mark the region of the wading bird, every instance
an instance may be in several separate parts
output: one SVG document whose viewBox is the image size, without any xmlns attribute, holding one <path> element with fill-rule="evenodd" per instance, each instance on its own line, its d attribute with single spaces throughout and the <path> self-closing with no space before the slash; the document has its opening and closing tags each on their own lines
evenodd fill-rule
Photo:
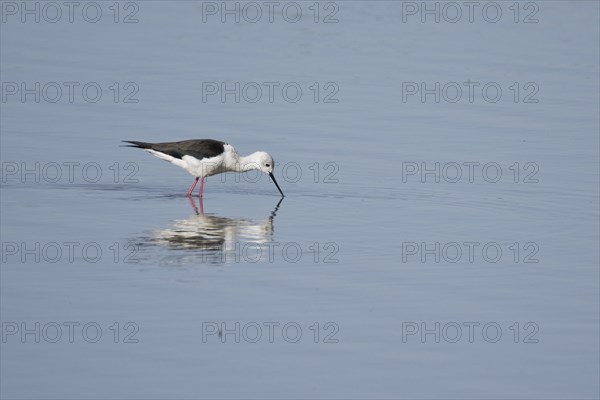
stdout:
<svg viewBox="0 0 600 400">
<path fill-rule="evenodd" d="M 186 170 L 196 178 L 187 191 L 189 197 L 200 179 L 200 187 L 197 195 L 202 198 L 204 181 L 205 177 L 227 172 L 244 172 L 256 169 L 269 175 L 284 198 L 284 195 L 273 175 L 274 163 L 272 156 L 265 152 L 258 151 L 244 157 L 238 154 L 234 147 L 226 143 L 211 139 L 198 139 L 175 142 L 151 143 L 136 141 L 122 141 L 130 144 L 126 147 L 140 148 L 161 159 L 169 162 Z"/>
</svg>

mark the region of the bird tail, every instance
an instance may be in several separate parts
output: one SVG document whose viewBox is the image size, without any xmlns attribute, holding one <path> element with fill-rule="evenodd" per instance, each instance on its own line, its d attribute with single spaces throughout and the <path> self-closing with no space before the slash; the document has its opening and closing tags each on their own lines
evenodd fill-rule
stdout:
<svg viewBox="0 0 600 400">
<path fill-rule="evenodd" d="M 149 149 L 155 144 L 151 143 L 136 141 L 124 141 L 122 142 L 129 143 L 129 145 L 123 145 L 123 147 L 130 147 L 146 149 Z"/>
</svg>

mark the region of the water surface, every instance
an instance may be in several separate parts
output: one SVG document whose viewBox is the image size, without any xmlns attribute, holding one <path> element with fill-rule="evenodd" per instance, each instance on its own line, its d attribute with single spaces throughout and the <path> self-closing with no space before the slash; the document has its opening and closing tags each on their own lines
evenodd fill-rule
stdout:
<svg viewBox="0 0 600 400">
<path fill-rule="evenodd" d="M 55 103 L 12 94 L 1 104 L 2 216 L 1 308 L 3 327 L 1 396 L 11 398 L 597 398 L 599 369 L 598 4 L 594 2 L 538 2 L 537 23 L 522 23 L 525 4 L 516 24 L 509 3 L 502 2 L 503 18 L 499 21 L 421 22 L 419 13 L 403 21 L 403 2 L 336 2 L 338 23 L 315 23 L 307 2 L 300 3 L 305 13 L 300 21 L 221 22 L 218 15 L 203 22 L 203 2 L 138 2 L 137 23 L 114 23 L 108 3 L 100 3 L 107 17 L 97 22 L 23 23 L 11 16 L 1 25 L 2 82 L 79 82 L 73 103 L 64 96 Z M 258 150 L 269 151 L 278 163 L 276 176 L 286 196 L 282 201 L 266 175 L 208 177 L 203 202 L 184 196 L 192 176 L 139 150 L 120 147 L 120 140 L 170 141 L 190 138 L 215 138 L 232 143 L 243 155 Z M 278 95 L 272 102 L 210 96 L 203 102 L 203 83 L 295 83 L 304 90 L 295 104 Z M 477 90 L 472 102 L 465 98 L 454 103 L 428 95 L 403 98 L 403 84 L 464 82 L 497 83 L 503 90 L 502 99 L 492 104 Z M 79 89 L 91 81 L 103 88 L 100 101 L 88 102 Z M 34 334 L 21 335 L 21 328 L 33 329 L 40 322 L 39 344 Z M 52 344 L 54 330 L 53 322 L 62 327 L 62 336 Z M 71 343 L 67 324 L 76 323 Z M 93 324 L 85 337 L 81 330 L 87 322 Z M 518 82 L 518 102 L 510 87 Z M 322 3 L 320 17 L 332 11 Z M 96 325 L 103 331 L 93 342 Z M 462 175 L 454 183 L 457 164 Z M 133 10 L 122 8 L 119 19 Z"/>
</svg>

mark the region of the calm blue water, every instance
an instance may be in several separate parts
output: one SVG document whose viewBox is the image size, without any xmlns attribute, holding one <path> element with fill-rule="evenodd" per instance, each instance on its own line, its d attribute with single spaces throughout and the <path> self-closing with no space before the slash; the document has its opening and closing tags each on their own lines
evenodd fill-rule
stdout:
<svg viewBox="0 0 600 400">
<path fill-rule="evenodd" d="M 599 331 L 599 35 L 598 2 L 486 2 L 472 11 L 460 3 L 426 3 L 438 16 L 424 12 L 420 2 L 359 1 L 278 3 L 272 13 L 261 3 L 228 3 L 229 15 L 221 2 L 80 3 L 69 23 L 69 9 L 38 3 L 39 23 L 17 3 L 3 1 L 0 45 L 2 90 L 1 133 L 1 397 L 18 398 L 599 398 Z M 171 141 L 210 137 L 232 143 L 242 154 L 268 150 L 278 163 L 275 174 L 286 196 L 282 202 L 267 176 L 230 174 L 208 178 L 202 203 L 184 196 L 192 176 L 139 150 L 119 146 L 121 140 Z"/>
</svg>

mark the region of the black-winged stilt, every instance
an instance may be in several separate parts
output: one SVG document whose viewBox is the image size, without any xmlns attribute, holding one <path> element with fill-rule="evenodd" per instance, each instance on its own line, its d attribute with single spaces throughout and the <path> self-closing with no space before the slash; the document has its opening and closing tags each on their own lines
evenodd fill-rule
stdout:
<svg viewBox="0 0 600 400">
<path fill-rule="evenodd" d="M 273 176 L 274 162 L 272 156 L 265 152 L 259 151 L 244 157 L 238 154 L 234 147 L 226 143 L 211 139 L 198 139 L 175 142 L 151 143 L 136 141 L 122 141 L 131 144 L 126 147 L 141 148 L 153 155 L 184 169 L 196 177 L 186 194 L 191 195 L 199 179 L 200 180 L 199 197 L 202 197 L 204 180 L 205 177 L 227 172 L 244 172 L 252 170 L 258 170 L 269 174 L 282 196 L 285 196 Z"/>
</svg>

